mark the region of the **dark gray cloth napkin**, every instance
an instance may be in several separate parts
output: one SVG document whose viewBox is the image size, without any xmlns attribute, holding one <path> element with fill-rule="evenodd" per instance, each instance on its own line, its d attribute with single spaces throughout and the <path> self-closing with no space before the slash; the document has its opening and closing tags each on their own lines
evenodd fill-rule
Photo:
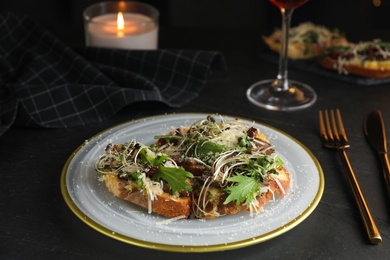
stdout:
<svg viewBox="0 0 390 260">
<path fill-rule="evenodd" d="M 208 76 L 216 70 L 225 68 L 224 58 L 219 52 L 206 51 L 176 50 L 136 51 L 84 47 L 77 49 L 70 48 L 38 24 L 27 17 L 20 17 L 10 13 L 0 15 L 0 135 L 13 125 L 33 127 L 61 128 L 84 125 L 100 122 L 116 114 L 121 108 L 138 101 L 160 101 L 172 107 L 180 107 L 198 96 Z"/>
</svg>

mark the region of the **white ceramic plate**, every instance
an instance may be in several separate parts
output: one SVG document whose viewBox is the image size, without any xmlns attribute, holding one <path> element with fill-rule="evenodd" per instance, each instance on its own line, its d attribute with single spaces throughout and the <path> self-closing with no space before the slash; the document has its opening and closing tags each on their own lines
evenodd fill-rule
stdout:
<svg viewBox="0 0 390 260">
<path fill-rule="evenodd" d="M 207 114 L 188 113 L 182 114 L 161 115 L 128 122 L 99 133 L 81 145 L 70 157 L 63 168 L 61 180 L 61 191 L 68 206 L 82 221 L 103 234 L 127 243 L 143 247 L 167 251 L 190 252 L 219 251 L 238 248 L 262 242 L 275 237 L 290 230 L 308 217 L 318 204 L 322 195 L 324 187 L 324 178 L 322 170 L 317 160 L 311 152 L 299 142 L 290 136 L 274 128 L 255 122 L 255 127 L 259 128 L 268 138 L 285 164 L 292 177 L 292 184 L 285 197 L 276 199 L 265 206 L 263 212 L 255 217 L 251 217 L 247 211 L 235 215 L 225 216 L 212 220 L 201 220 L 197 219 L 176 221 L 165 225 L 158 224 L 166 218 L 153 214 L 148 214 L 146 210 L 123 200 L 114 197 L 98 179 L 94 167 L 94 163 L 104 151 L 108 143 L 122 143 L 135 139 L 139 142 L 146 144 L 151 144 L 155 142 L 154 136 L 164 134 L 171 130 L 181 126 L 186 126 L 199 119 L 205 118 Z M 223 115 L 224 120 L 233 118 Z M 254 122 L 243 119 L 250 125 Z"/>
</svg>

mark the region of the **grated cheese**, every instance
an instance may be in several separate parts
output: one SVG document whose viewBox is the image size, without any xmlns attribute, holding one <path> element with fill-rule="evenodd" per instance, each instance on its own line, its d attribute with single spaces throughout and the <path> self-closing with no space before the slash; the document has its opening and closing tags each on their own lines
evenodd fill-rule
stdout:
<svg viewBox="0 0 390 260">
<path fill-rule="evenodd" d="M 289 42 L 294 43 L 303 43 L 307 42 L 306 34 L 313 32 L 317 33 L 317 39 L 316 43 L 330 44 L 330 42 L 334 39 L 341 36 L 340 35 L 340 34 L 332 31 L 327 28 L 327 27 L 319 25 L 316 25 L 311 22 L 304 22 L 295 27 L 292 27 L 289 31 Z"/>
<path fill-rule="evenodd" d="M 390 70 L 390 49 L 388 48 L 381 47 L 377 44 L 381 41 L 370 41 L 368 42 L 359 42 L 361 43 L 351 45 L 349 49 L 345 52 L 341 53 L 337 58 L 335 66 L 339 74 L 349 74 L 346 67 L 350 65 L 364 68 L 368 69 L 377 70 L 381 71 Z M 373 57 L 367 57 L 365 53 L 370 47 L 374 51 L 378 54 Z"/>
</svg>

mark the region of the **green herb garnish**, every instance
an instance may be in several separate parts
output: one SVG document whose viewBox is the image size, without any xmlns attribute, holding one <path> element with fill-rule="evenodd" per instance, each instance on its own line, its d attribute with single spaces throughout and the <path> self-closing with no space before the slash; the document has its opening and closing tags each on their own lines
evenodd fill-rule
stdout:
<svg viewBox="0 0 390 260">
<path fill-rule="evenodd" d="M 192 189 L 191 185 L 187 182 L 187 178 L 193 178 L 194 176 L 189 172 L 185 170 L 181 167 L 177 168 L 165 167 L 161 165 L 160 165 L 157 170 L 153 176 L 153 180 L 158 181 L 162 179 L 168 183 L 173 193 L 183 191 L 191 191 Z"/>
<path fill-rule="evenodd" d="M 247 204 L 249 208 L 249 206 L 255 198 L 254 194 L 259 193 L 260 191 L 260 187 L 259 183 L 255 178 L 242 175 L 237 175 L 227 179 L 227 181 L 235 183 L 235 185 L 225 188 L 225 191 L 229 193 L 229 195 L 226 199 L 224 203 L 224 204 L 228 204 L 229 202 L 233 201 L 238 205 L 246 201 Z"/>
</svg>

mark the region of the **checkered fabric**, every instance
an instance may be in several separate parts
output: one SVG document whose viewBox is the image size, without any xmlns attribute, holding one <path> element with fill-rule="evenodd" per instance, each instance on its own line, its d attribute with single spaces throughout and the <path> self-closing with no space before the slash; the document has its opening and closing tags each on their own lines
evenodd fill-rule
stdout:
<svg viewBox="0 0 390 260">
<path fill-rule="evenodd" d="M 160 101 L 172 107 L 180 107 L 199 95 L 208 76 L 214 71 L 225 67 L 224 58 L 220 53 L 208 51 L 174 50 L 136 51 L 96 48 L 71 49 L 38 24 L 26 17 L 19 17 L 13 14 L 0 15 L 0 135 L 14 124 L 30 127 L 38 127 L 59 128 L 85 125 L 102 121 L 114 115 L 123 107 L 137 101 Z"/>
</svg>

